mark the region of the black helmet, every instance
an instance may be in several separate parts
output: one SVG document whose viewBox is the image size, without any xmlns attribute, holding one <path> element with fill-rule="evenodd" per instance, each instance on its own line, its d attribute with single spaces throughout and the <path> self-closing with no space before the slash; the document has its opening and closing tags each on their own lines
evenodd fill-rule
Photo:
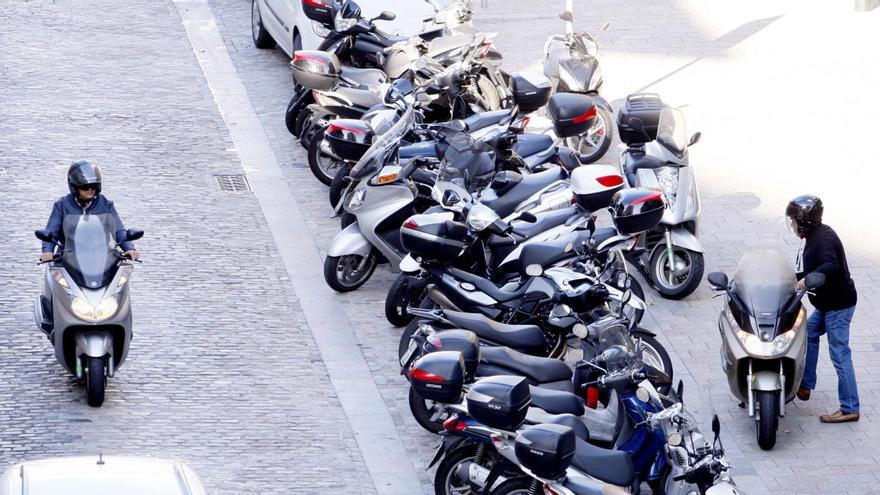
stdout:
<svg viewBox="0 0 880 495">
<path fill-rule="evenodd" d="M 96 186 L 96 193 L 100 193 L 101 189 L 102 175 L 99 167 L 91 164 L 85 160 L 78 160 L 71 164 L 68 171 L 68 181 L 69 191 L 76 197 L 76 189 L 83 186 L 92 184 Z"/>
<path fill-rule="evenodd" d="M 796 234 L 800 237 L 804 237 L 813 229 L 821 224 L 824 209 L 821 199 L 814 195 L 801 195 L 791 200 L 786 209 L 786 216 L 791 226 L 791 220 L 797 221 Z"/>
</svg>

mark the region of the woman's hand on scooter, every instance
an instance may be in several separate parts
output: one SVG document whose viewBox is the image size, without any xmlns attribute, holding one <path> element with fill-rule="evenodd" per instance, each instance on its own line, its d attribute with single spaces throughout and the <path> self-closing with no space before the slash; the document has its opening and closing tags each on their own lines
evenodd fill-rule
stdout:
<svg viewBox="0 0 880 495">
<path fill-rule="evenodd" d="M 49 262 L 55 259 L 55 256 L 53 252 L 43 252 L 40 258 L 40 262 Z"/>
</svg>

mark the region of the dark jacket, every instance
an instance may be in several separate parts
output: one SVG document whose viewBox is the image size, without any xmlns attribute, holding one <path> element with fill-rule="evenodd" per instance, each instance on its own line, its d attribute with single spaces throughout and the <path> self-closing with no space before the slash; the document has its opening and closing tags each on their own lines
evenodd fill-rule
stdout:
<svg viewBox="0 0 880 495">
<path fill-rule="evenodd" d="M 823 285 L 815 290 L 815 295 L 810 295 L 809 299 L 815 308 L 821 311 L 832 311 L 846 309 L 857 304 L 857 292 L 849 271 L 843 246 L 835 231 L 829 226 L 822 224 L 810 231 L 806 236 L 806 241 L 803 253 L 803 271 L 797 275 L 799 279 L 806 274 L 813 272 L 820 272 L 824 274 L 826 279 Z"/>
<path fill-rule="evenodd" d="M 64 218 L 69 215 L 102 214 L 110 214 L 115 219 L 116 225 L 115 237 L 123 251 L 129 251 L 134 249 L 133 243 L 129 241 L 122 242 L 126 237 L 126 230 L 116 210 L 112 201 L 99 194 L 91 201 L 88 207 L 84 209 L 72 194 L 68 194 L 55 202 L 46 227 L 49 232 L 64 245 L 64 234 L 63 230 Z M 42 252 L 51 252 L 55 251 L 55 245 L 43 241 Z"/>
</svg>

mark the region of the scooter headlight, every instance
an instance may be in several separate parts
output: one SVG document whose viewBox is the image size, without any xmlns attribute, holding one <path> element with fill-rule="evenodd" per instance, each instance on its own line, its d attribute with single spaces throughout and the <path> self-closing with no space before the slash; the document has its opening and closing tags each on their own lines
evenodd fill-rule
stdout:
<svg viewBox="0 0 880 495">
<path fill-rule="evenodd" d="M 362 206 L 365 202 L 366 190 L 364 189 L 358 189 L 352 193 L 350 197 L 347 205 L 346 210 L 350 212 Z"/>
<path fill-rule="evenodd" d="M 59 285 L 65 289 L 69 289 L 69 283 L 64 275 L 61 270 L 52 270 L 52 277 Z"/>
<path fill-rule="evenodd" d="M 93 316 L 93 307 L 86 301 L 78 297 L 74 297 L 71 302 L 71 308 L 75 315 L 83 319 L 91 320 Z"/>
<path fill-rule="evenodd" d="M 338 11 L 334 19 L 334 24 L 336 32 L 343 32 L 347 31 L 353 27 L 357 23 L 357 19 L 353 18 L 345 18 L 340 14 L 342 13 Z"/>
<path fill-rule="evenodd" d="M 311 24 L 312 30 L 314 34 L 321 38 L 326 38 L 330 34 L 330 30 L 328 29 L 320 23 L 316 21 L 312 21 Z"/>
<path fill-rule="evenodd" d="M 665 197 L 670 209 L 674 208 L 674 206 L 678 189 L 678 169 L 674 167 L 662 167 L 655 170 L 658 182 Z"/>
<path fill-rule="evenodd" d="M 116 312 L 118 308 L 118 302 L 117 297 L 112 296 L 103 300 L 99 306 L 95 309 L 94 316 L 96 321 L 99 321 L 107 319 L 113 316 Z"/>
<path fill-rule="evenodd" d="M 482 204 L 478 204 L 473 207 L 468 214 L 467 221 L 468 226 L 473 230 L 477 232 L 481 232 L 499 218 L 497 213 L 490 208 Z"/>
<path fill-rule="evenodd" d="M 97 308 L 93 307 L 90 303 L 83 299 L 78 297 L 74 297 L 71 302 L 71 308 L 75 315 L 85 320 L 94 321 L 100 321 L 105 320 L 115 315 L 118 309 L 118 300 L 116 296 L 110 296 L 102 301 Z"/>
<path fill-rule="evenodd" d="M 764 342 L 755 335 L 741 330 L 737 330 L 737 336 L 747 353 L 751 355 L 767 358 L 774 358 L 786 353 L 794 340 L 795 333 L 792 329 L 779 335 L 770 342 Z"/>
</svg>

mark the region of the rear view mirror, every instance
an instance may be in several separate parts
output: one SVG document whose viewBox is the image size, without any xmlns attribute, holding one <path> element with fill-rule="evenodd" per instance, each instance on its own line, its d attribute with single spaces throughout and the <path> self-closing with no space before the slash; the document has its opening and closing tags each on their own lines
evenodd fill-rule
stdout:
<svg viewBox="0 0 880 495">
<path fill-rule="evenodd" d="M 683 401 L 683 382 L 684 381 L 680 380 L 679 381 L 676 388 L 676 392 L 677 398 L 679 401 Z"/>
<path fill-rule="evenodd" d="M 42 241 L 54 244 L 56 242 L 54 238 L 49 231 L 45 229 L 37 230 L 34 233 L 37 238 Z"/>
<path fill-rule="evenodd" d="M 722 272 L 711 272 L 707 277 L 708 283 L 715 288 L 723 290 L 727 290 L 729 286 L 729 282 L 728 278 L 726 274 Z"/>
<path fill-rule="evenodd" d="M 137 240 L 142 238 L 144 234 L 144 231 L 139 229 L 128 229 L 126 232 L 126 241 L 132 241 Z"/>
<path fill-rule="evenodd" d="M 525 271 L 526 275 L 531 277 L 535 277 L 539 276 L 543 274 L 543 269 L 541 265 L 537 264 L 531 264 L 526 267 Z"/>
<path fill-rule="evenodd" d="M 567 22 L 572 22 L 573 20 L 573 15 L 571 11 L 566 10 L 560 13 L 559 16 L 560 19 Z"/>
<path fill-rule="evenodd" d="M 823 285 L 825 281 L 825 274 L 818 272 L 813 272 L 805 276 L 804 283 L 807 289 L 810 290 L 817 288 Z"/>
<path fill-rule="evenodd" d="M 454 191 L 448 189 L 444 191 L 441 200 L 443 206 L 451 207 L 457 204 L 461 201 L 461 196 Z"/>
<path fill-rule="evenodd" d="M 387 11 L 383 11 L 374 19 L 376 20 L 380 20 L 391 21 L 395 19 L 396 19 L 396 15 L 394 13 Z"/>
<path fill-rule="evenodd" d="M 715 435 L 716 436 L 720 435 L 721 428 L 720 423 L 720 421 L 716 413 L 714 416 L 713 414 L 712 426 L 712 430 Z"/>
<path fill-rule="evenodd" d="M 518 219 L 529 223 L 534 223 L 537 221 L 537 217 L 533 214 L 529 212 L 523 212 L 519 215 Z"/>
<path fill-rule="evenodd" d="M 692 135 L 688 144 L 688 146 L 692 146 L 699 142 L 699 141 L 701 137 L 701 131 L 700 133 L 699 131 Z"/>
</svg>

